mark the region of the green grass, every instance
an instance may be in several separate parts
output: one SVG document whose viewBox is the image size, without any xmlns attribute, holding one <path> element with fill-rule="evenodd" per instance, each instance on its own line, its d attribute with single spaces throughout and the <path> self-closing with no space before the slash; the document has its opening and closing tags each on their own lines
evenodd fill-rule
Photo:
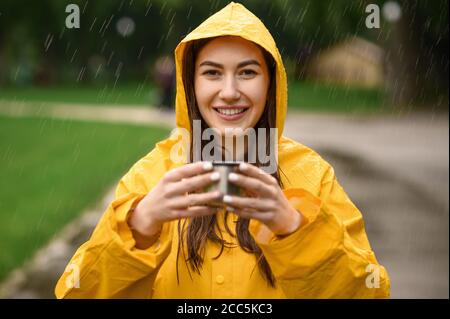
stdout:
<svg viewBox="0 0 450 319">
<path fill-rule="evenodd" d="M 112 85 L 100 87 L 86 87 L 82 86 L 66 87 L 14 87 L 0 88 L 0 102 L 3 100 L 7 101 L 30 102 L 73 103 L 90 104 L 99 106 L 106 105 L 122 105 L 126 104 L 147 106 L 152 105 L 156 102 L 157 93 L 156 88 L 148 84 L 144 85 L 138 83 L 133 84 L 124 84 L 113 87 Z"/>
<path fill-rule="evenodd" d="M 99 200 L 103 193 L 129 169 L 133 163 L 149 152 L 157 141 L 168 135 L 169 130 L 161 127 L 147 126 L 116 125 L 100 123 L 28 118 L 9 118 L 0 116 L 0 174 L 1 178 L 0 191 L 0 280 L 10 271 L 20 265 L 85 208 Z"/>
<path fill-rule="evenodd" d="M 138 84 L 118 84 L 116 88 L 109 87 L 105 88 L 85 87 L 55 87 L 39 88 L 35 87 L 27 88 L 0 88 L 0 100 L 25 102 L 49 102 L 76 103 L 98 105 L 139 105 L 145 108 L 156 103 L 157 93 L 156 89 L 150 85 L 143 87 Z M 289 106 L 291 110 L 301 110 L 317 112 L 352 112 L 371 113 L 380 111 L 384 93 L 380 90 L 362 89 L 320 85 L 304 82 L 290 82 L 289 84 Z"/>
<path fill-rule="evenodd" d="M 316 85 L 312 83 L 298 82 L 290 82 L 288 92 L 288 104 L 290 110 L 299 110 L 319 112 L 354 113 L 377 113 L 382 111 L 383 99 L 383 94 L 382 90 L 372 89 L 350 88 L 346 87 L 334 86 Z"/>
</svg>

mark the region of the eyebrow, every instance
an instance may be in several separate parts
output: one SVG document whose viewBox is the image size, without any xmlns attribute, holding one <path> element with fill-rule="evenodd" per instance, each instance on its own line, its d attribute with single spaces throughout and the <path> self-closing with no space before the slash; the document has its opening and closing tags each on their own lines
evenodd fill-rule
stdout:
<svg viewBox="0 0 450 319">
<path fill-rule="evenodd" d="M 239 63 L 237 67 L 240 68 L 241 68 L 248 65 L 253 65 L 251 64 L 257 65 L 261 68 L 261 64 L 257 61 L 253 59 L 249 60 L 246 60 L 242 62 Z M 203 61 L 199 66 L 199 67 L 204 66 L 211 66 L 216 67 L 222 69 L 224 68 L 223 65 L 215 62 L 209 61 Z"/>
</svg>

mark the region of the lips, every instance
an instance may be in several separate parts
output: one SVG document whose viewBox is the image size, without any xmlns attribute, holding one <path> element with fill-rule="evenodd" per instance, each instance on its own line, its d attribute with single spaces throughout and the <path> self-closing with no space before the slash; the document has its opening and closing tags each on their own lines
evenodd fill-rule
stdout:
<svg viewBox="0 0 450 319">
<path fill-rule="evenodd" d="M 228 121 L 233 121 L 237 120 L 241 118 L 245 115 L 249 108 L 250 107 L 244 106 L 219 106 L 217 107 L 213 107 L 214 110 L 218 115 L 221 118 Z"/>
</svg>

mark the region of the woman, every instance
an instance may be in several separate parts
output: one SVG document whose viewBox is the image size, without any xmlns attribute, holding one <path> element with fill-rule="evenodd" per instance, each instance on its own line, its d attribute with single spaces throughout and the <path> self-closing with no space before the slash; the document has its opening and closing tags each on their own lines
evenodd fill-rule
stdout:
<svg viewBox="0 0 450 319">
<path fill-rule="evenodd" d="M 274 40 L 261 21 L 240 4 L 232 3 L 209 18 L 182 40 L 176 49 L 177 87 L 176 109 L 177 127 L 188 131 L 190 140 L 188 164 L 173 160 L 173 148 L 179 145 L 181 134 L 175 135 L 157 144 L 150 153 L 135 164 L 119 183 L 114 201 L 108 207 L 89 241 L 79 248 L 54 290 L 58 298 L 287 298 L 383 298 L 389 296 L 389 278 L 384 268 L 378 264 L 365 233 L 362 216 L 337 181 L 332 167 L 311 149 L 282 136 L 287 104 L 287 82 L 283 64 Z M 229 174 L 229 180 L 247 191 L 245 196 L 225 196 L 217 192 L 196 192 L 218 180 L 210 162 L 193 161 L 196 142 L 204 148 L 204 141 L 195 141 L 192 131 L 198 120 L 202 129 L 212 128 L 223 137 L 226 129 L 278 128 L 276 139 L 278 155 L 276 169 L 268 174 L 262 168 L 261 161 L 241 164 L 237 173 Z M 221 198 L 230 209 L 218 211 L 204 204 Z M 265 130 L 266 138 L 270 141 L 269 130 Z"/>
</svg>

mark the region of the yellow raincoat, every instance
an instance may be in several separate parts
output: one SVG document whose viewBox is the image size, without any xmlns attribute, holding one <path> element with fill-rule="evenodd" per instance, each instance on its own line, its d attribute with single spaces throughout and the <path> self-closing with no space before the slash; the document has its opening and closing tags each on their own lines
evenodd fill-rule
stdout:
<svg viewBox="0 0 450 319">
<path fill-rule="evenodd" d="M 377 261 L 366 236 L 362 215 L 348 197 L 336 179 L 333 168 L 315 152 L 308 147 L 282 136 L 287 104 L 287 80 L 281 57 L 272 36 L 259 19 L 240 4 L 233 2 L 206 20 L 180 42 L 175 51 L 177 78 L 176 116 L 177 126 L 190 129 L 184 89 L 181 76 L 183 52 L 188 41 L 209 37 L 228 35 L 240 36 L 258 44 L 271 53 L 277 64 L 276 78 L 277 126 L 279 130 L 279 146 L 278 155 L 279 165 L 287 177 L 282 179 L 286 196 L 291 202 L 307 219 L 300 229 L 286 237 L 280 238 L 261 230 L 266 229 L 253 219 L 248 229 L 262 250 L 276 279 L 276 288 L 270 287 L 259 272 L 254 254 L 245 253 L 238 245 L 234 248 L 226 248 L 218 259 L 212 259 L 219 254 L 220 246 L 207 242 L 204 253 L 204 263 L 200 274 L 188 269 L 182 255 L 179 259 L 179 285 L 176 273 L 178 235 L 176 221 L 164 224 L 159 240 L 146 250 L 135 249 L 135 242 L 126 221 L 129 212 L 158 182 L 166 172 L 180 165 L 172 162 L 169 155 L 172 147 L 179 141 L 174 135 L 158 143 L 150 153 L 136 163 L 119 182 L 114 199 L 107 208 L 90 239 L 78 249 L 56 286 L 55 293 L 58 298 L 382 298 L 389 297 L 390 282 L 386 271 Z M 237 244 L 236 239 L 223 230 L 223 239 Z M 233 222 L 237 217 L 231 213 L 232 218 L 228 218 L 230 229 L 234 229 Z M 219 226 L 223 229 L 223 218 L 218 216 Z"/>
</svg>

